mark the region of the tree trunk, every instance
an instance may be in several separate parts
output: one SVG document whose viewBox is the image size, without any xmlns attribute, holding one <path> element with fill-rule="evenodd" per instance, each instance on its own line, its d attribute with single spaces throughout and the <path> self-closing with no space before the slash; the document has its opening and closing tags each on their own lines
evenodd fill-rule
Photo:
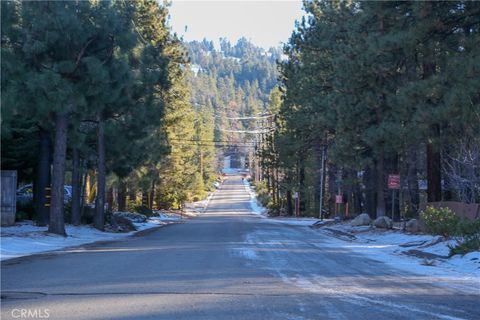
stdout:
<svg viewBox="0 0 480 320">
<path fill-rule="evenodd" d="M 35 208 L 37 216 L 37 225 L 41 226 L 45 226 L 49 223 L 50 205 L 50 199 L 47 199 L 47 192 L 46 188 L 49 188 L 51 183 L 51 141 L 50 132 L 41 128 L 40 127 L 39 136 L 39 156 L 36 170 L 35 193 Z M 52 193 L 48 192 L 49 196 Z"/>
<path fill-rule="evenodd" d="M 86 171 L 82 174 L 81 175 L 81 179 L 80 198 L 80 217 L 83 217 L 85 209 L 86 191 L 86 186 L 88 178 L 88 171 L 84 170 Z M 85 167 L 85 165 L 82 165 L 80 166 Z"/>
<path fill-rule="evenodd" d="M 353 193 L 352 206 L 353 206 L 352 210 L 354 215 L 357 214 L 364 212 L 362 204 L 362 191 L 360 183 L 359 183 L 357 179 L 356 181 L 352 187 Z M 354 171 L 354 174 L 357 175 L 357 171 Z"/>
<path fill-rule="evenodd" d="M 105 146 L 104 125 L 104 120 L 101 115 L 96 116 L 98 120 L 97 139 L 97 195 L 95 207 L 94 227 L 102 231 L 104 230 L 105 214 L 105 190 L 106 180 L 105 157 Z"/>
<path fill-rule="evenodd" d="M 385 186 L 384 175 L 384 158 L 383 154 L 381 154 L 378 159 L 376 165 L 376 217 L 380 217 L 385 215 L 385 197 L 384 190 Z"/>
<path fill-rule="evenodd" d="M 292 216 L 293 214 L 292 197 L 292 195 L 291 190 L 287 190 L 286 195 L 286 202 L 287 214 L 288 216 Z"/>
<path fill-rule="evenodd" d="M 440 129 L 438 124 L 432 124 L 430 128 L 430 138 L 427 142 L 427 201 L 432 202 L 441 201 L 442 196 L 441 183 L 441 157 L 439 148 L 435 145 L 440 135 Z M 435 74 L 436 67 L 436 63 L 433 56 L 431 57 L 427 56 L 426 60 L 423 64 L 423 80 L 428 79 Z"/>
<path fill-rule="evenodd" d="M 417 154 L 415 148 L 410 148 L 407 155 L 408 159 L 407 181 L 408 189 L 408 205 L 410 213 L 416 213 L 418 212 L 420 200 L 419 195 L 419 191 L 417 171 Z"/>
<path fill-rule="evenodd" d="M 149 193 L 147 189 L 145 188 L 143 188 L 142 191 L 142 206 L 147 207 L 148 207 L 148 195 Z"/>
<path fill-rule="evenodd" d="M 368 214 L 373 218 L 376 210 L 376 192 L 375 194 L 376 187 L 376 183 L 375 170 L 371 167 L 367 167 L 364 172 L 363 179 L 365 186 L 365 209 Z"/>
<path fill-rule="evenodd" d="M 299 193 L 300 201 L 299 205 L 300 209 L 300 216 L 302 216 L 305 214 L 306 204 L 305 180 L 305 172 L 304 159 L 302 158 L 300 159 L 299 170 Z"/>
<path fill-rule="evenodd" d="M 96 185 L 95 187 L 96 180 L 95 173 L 93 170 L 89 170 L 86 175 L 86 189 L 85 187 L 86 199 L 87 203 L 92 203 L 95 201 L 96 193 Z"/>
<path fill-rule="evenodd" d="M 130 186 L 128 189 L 129 196 L 129 200 L 132 202 L 136 202 L 137 194 L 135 189 Z"/>
<path fill-rule="evenodd" d="M 434 144 L 436 142 L 428 142 L 427 145 L 427 202 L 436 202 L 442 200 L 441 175 L 441 156 L 439 148 Z M 431 130 L 431 135 L 435 138 L 432 140 L 437 140 L 440 135 L 439 125 L 432 125 Z"/>
<path fill-rule="evenodd" d="M 275 169 L 275 173 L 276 179 L 275 178 L 276 184 L 276 192 L 278 204 L 280 207 L 281 203 L 280 190 L 279 174 L 278 167 Z"/>
<path fill-rule="evenodd" d="M 81 188 L 80 169 L 80 156 L 78 148 L 74 147 L 72 150 L 72 193 L 71 212 L 72 210 L 71 217 L 71 223 L 74 225 L 79 225 L 81 222 L 80 199 Z"/>
<path fill-rule="evenodd" d="M 331 215 L 335 213 L 336 204 L 335 203 L 335 196 L 337 191 L 336 188 L 336 177 L 335 175 L 336 169 L 333 163 L 334 162 L 329 161 L 328 163 L 327 161 L 327 170 L 326 179 L 327 177 L 326 183 L 328 187 L 328 195 L 329 193 L 328 202 L 328 210 Z M 327 194 L 327 192 L 324 193 Z"/>
<path fill-rule="evenodd" d="M 55 135 L 53 165 L 52 190 L 50 217 L 48 232 L 66 236 L 64 224 L 64 187 L 67 140 L 68 118 L 66 114 L 62 113 L 55 113 Z"/>
<path fill-rule="evenodd" d="M 112 212 L 113 211 L 114 193 L 113 187 L 109 187 L 106 196 L 107 210 L 108 212 Z"/>
<path fill-rule="evenodd" d="M 118 199 L 118 211 L 126 211 L 126 185 L 125 181 L 121 178 L 119 180 Z"/>
<path fill-rule="evenodd" d="M 150 194 L 149 201 L 149 209 L 153 209 L 154 205 L 155 189 L 155 181 L 153 180 L 151 184 Z"/>
</svg>

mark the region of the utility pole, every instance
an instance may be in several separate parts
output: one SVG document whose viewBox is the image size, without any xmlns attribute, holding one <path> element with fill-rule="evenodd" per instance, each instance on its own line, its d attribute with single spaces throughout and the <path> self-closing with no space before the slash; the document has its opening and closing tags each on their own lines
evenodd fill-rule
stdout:
<svg viewBox="0 0 480 320">
<path fill-rule="evenodd" d="M 320 196 L 319 202 L 320 200 L 319 207 L 319 216 L 320 220 L 324 220 L 323 210 L 324 188 L 325 182 L 326 168 L 327 146 L 325 142 L 322 147 L 322 162 L 320 180 L 320 193 L 319 198 Z"/>
</svg>

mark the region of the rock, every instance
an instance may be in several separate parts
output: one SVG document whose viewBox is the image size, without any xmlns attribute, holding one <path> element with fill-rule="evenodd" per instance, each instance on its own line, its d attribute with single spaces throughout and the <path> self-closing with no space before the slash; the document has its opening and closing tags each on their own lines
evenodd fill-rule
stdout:
<svg viewBox="0 0 480 320">
<path fill-rule="evenodd" d="M 385 216 L 381 216 L 374 220 L 373 225 L 378 228 L 389 229 L 390 229 L 393 227 L 393 223 L 391 219 L 389 217 Z"/>
<path fill-rule="evenodd" d="M 126 232 L 135 231 L 137 230 L 135 226 L 132 221 L 128 218 L 124 216 L 120 215 L 114 214 L 112 216 L 112 224 L 114 224 L 117 231 L 122 232 Z"/>
<path fill-rule="evenodd" d="M 351 223 L 352 226 L 363 226 L 370 225 L 371 221 L 371 220 L 368 214 L 366 213 L 362 213 L 352 220 Z"/>
<path fill-rule="evenodd" d="M 147 221 L 147 216 L 143 215 L 143 214 L 128 212 L 117 212 L 113 213 L 114 218 L 119 217 L 123 217 L 128 219 L 136 223 L 143 223 Z"/>
<path fill-rule="evenodd" d="M 413 232 L 414 233 L 419 231 L 419 223 L 417 219 L 410 219 L 410 220 L 406 222 L 405 227 L 405 231 L 409 232 Z"/>
<path fill-rule="evenodd" d="M 424 225 L 422 221 L 420 220 L 415 219 L 411 219 L 405 223 L 405 231 L 413 233 L 423 232 L 424 230 Z"/>
</svg>

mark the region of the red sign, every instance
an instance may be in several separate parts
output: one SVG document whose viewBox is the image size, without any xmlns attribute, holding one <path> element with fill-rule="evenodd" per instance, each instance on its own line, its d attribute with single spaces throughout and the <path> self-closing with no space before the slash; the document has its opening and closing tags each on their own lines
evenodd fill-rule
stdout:
<svg viewBox="0 0 480 320">
<path fill-rule="evenodd" d="M 388 188 L 391 189 L 400 189 L 400 175 L 396 174 L 389 174 L 388 179 Z"/>
<path fill-rule="evenodd" d="M 343 196 L 341 195 L 336 195 L 335 198 L 335 202 L 336 204 L 340 204 L 343 203 Z"/>
</svg>

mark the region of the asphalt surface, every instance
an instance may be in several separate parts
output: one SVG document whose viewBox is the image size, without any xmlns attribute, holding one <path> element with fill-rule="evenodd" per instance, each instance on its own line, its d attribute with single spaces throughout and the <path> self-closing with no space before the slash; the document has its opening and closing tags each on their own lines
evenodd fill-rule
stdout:
<svg viewBox="0 0 480 320">
<path fill-rule="evenodd" d="M 248 196 L 239 177 L 231 176 L 213 197 L 206 214 L 182 223 L 168 226 L 142 236 L 55 253 L 5 261 L 2 265 L 2 319 L 48 318 L 53 319 L 450 319 L 480 319 L 480 296 L 474 291 L 458 291 L 453 280 L 408 274 L 344 248 L 337 248 L 328 243 L 324 237 L 308 227 L 279 224 L 251 213 Z"/>
</svg>

